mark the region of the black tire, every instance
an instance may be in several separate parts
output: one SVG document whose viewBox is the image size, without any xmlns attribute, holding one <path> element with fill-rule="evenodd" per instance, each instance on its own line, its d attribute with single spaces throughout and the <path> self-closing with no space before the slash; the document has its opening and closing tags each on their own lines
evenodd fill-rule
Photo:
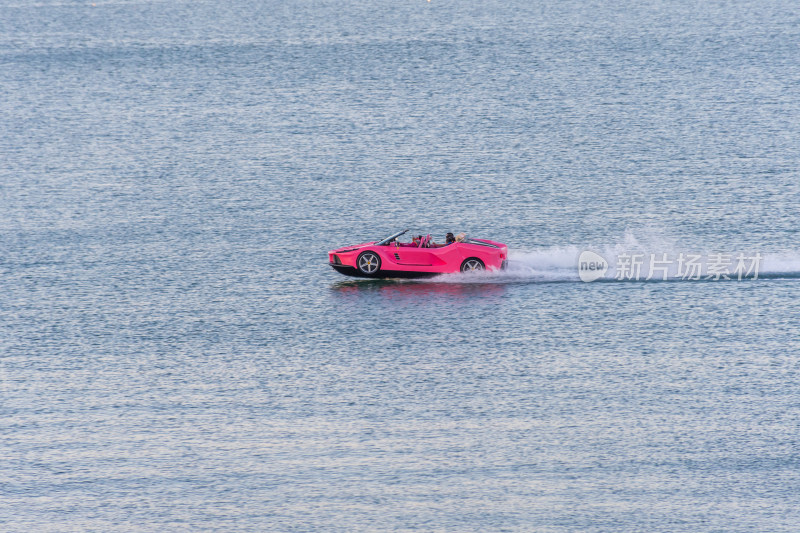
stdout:
<svg viewBox="0 0 800 533">
<path fill-rule="evenodd" d="M 468 258 L 463 261 L 460 268 L 460 272 L 472 272 L 485 270 L 485 265 L 480 259 L 472 257 L 474 258 Z"/>
<path fill-rule="evenodd" d="M 370 277 L 376 276 L 379 272 L 381 265 L 381 261 L 379 256 L 376 252 L 370 251 L 365 251 L 358 256 L 357 261 L 357 267 L 360 273 L 365 276 Z"/>
</svg>

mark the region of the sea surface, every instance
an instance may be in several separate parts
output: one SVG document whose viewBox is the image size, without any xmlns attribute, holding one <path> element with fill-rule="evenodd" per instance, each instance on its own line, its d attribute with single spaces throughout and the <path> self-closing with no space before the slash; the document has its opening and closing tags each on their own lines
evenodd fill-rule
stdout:
<svg viewBox="0 0 800 533">
<path fill-rule="evenodd" d="M 795 532 L 800 530 L 800 13 L 795 1 L 376 0 L 372 1 L 0 0 L 0 531 L 92 531 Z M 509 270 L 415 281 L 348 279 L 328 267 L 328 249 L 382 238 L 405 227 L 441 241 L 449 231 L 506 242 L 512 255 Z M 621 275 L 619 256 L 676 259 L 683 254 L 702 255 L 705 270 L 721 256 L 759 258 L 757 276 L 647 276 Z M 577 258 L 588 249 L 606 258 L 611 270 L 597 282 L 580 282 Z"/>
</svg>

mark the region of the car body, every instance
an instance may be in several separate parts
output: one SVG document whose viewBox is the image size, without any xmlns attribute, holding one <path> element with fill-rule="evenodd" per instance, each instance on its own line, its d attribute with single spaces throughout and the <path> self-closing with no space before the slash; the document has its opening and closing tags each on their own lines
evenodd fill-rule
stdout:
<svg viewBox="0 0 800 533">
<path fill-rule="evenodd" d="M 416 238 L 411 242 L 400 242 L 400 237 L 410 230 L 404 230 L 382 240 L 339 248 L 329 251 L 329 263 L 332 268 L 345 275 L 373 278 L 407 277 L 423 277 L 441 274 L 482 270 L 495 270 L 505 268 L 508 255 L 507 245 L 489 240 L 467 238 L 464 234 L 460 234 L 456 241 L 450 244 L 434 244 L 428 235 L 417 242 Z"/>
</svg>

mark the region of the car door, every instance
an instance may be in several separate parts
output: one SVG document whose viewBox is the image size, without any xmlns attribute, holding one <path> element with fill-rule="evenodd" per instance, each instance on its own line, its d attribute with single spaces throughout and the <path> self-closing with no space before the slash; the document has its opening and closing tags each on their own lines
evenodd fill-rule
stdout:
<svg viewBox="0 0 800 533">
<path fill-rule="evenodd" d="M 412 266 L 428 266 L 432 264 L 432 257 L 429 249 L 416 247 L 399 246 L 394 249 L 394 253 L 398 264 Z"/>
</svg>

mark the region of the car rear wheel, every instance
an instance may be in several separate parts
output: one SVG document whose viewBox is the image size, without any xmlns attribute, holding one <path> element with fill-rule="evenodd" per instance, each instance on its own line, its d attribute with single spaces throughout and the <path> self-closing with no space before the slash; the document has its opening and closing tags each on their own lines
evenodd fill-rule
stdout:
<svg viewBox="0 0 800 533">
<path fill-rule="evenodd" d="M 475 258 L 469 258 L 464 260 L 460 268 L 461 272 L 472 272 L 485 270 L 485 266 L 483 262 L 479 259 Z"/>
<path fill-rule="evenodd" d="M 360 272 L 366 276 L 373 276 L 377 274 L 381 265 L 381 260 L 377 253 L 370 251 L 366 251 L 359 255 L 357 259 L 357 265 Z"/>
</svg>

